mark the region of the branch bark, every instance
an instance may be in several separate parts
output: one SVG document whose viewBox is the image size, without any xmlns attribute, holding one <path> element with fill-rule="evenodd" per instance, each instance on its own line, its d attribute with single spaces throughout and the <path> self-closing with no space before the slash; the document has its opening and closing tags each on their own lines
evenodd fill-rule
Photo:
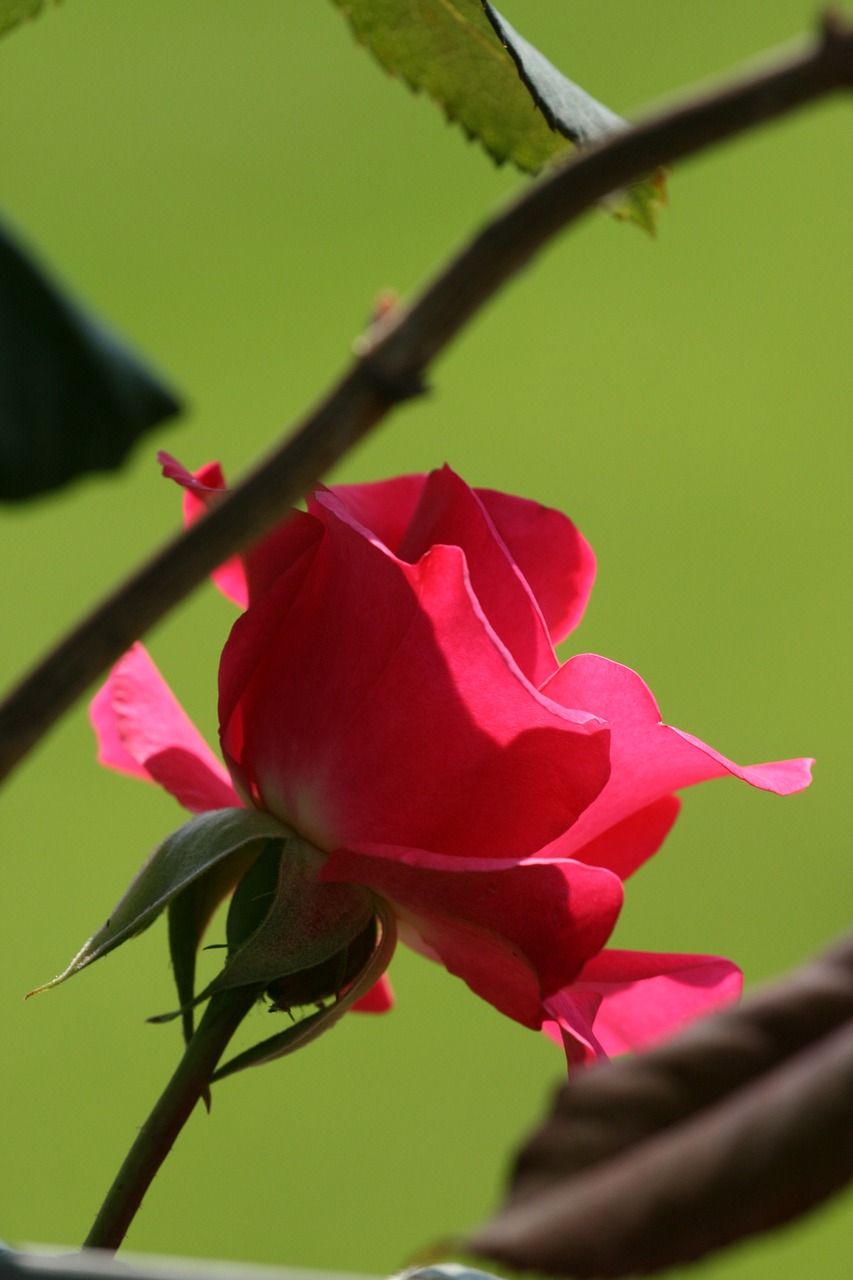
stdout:
<svg viewBox="0 0 853 1280">
<path fill-rule="evenodd" d="M 109 595 L 24 677 L 0 707 L 0 779 L 4 778 L 95 679 L 224 560 L 261 538 L 321 476 L 399 403 L 422 392 L 425 371 L 475 313 L 553 237 L 612 192 L 657 169 L 723 141 L 835 91 L 853 88 L 853 27 L 828 14 L 815 47 L 736 80 L 725 87 L 653 116 L 585 153 L 534 186 L 485 226 L 432 280 L 410 306 L 393 309 L 359 342 L 354 366 L 271 455 L 261 462 L 213 512 L 166 546 Z"/>
</svg>

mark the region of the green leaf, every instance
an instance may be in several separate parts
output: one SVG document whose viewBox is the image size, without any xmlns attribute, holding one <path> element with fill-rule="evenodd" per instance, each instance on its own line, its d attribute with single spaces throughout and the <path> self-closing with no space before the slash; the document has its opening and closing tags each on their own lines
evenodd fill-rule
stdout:
<svg viewBox="0 0 853 1280">
<path fill-rule="evenodd" d="M 333 0 L 348 19 L 355 35 L 389 71 L 405 80 L 413 89 L 426 91 L 472 137 L 478 138 L 496 161 L 510 160 L 526 171 L 538 169 L 567 144 L 550 130 L 532 104 L 510 58 L 486 16 L 481 0 Z"/>
<path fill-rule="evenodd" d="M 500 163 L 509 160 L 526 172 L 534 172 L 570 153 L 575 145 L 583 146 L 626 126 L 623 120 L 558 71 L 543 55 L 519 35 L 486 0 L 332 0 L 345 14 L 356 36 L 390 72 L 406 81 L 413 89 L 426 92 Z M 662 201 L 659 181 L 647 180 L 614 200 L 610 211 L 652 228 Z"/>
<path fill-rule="evenodd" d="M 625 127 L 623 119 L 592 97 L 565 76 L 543 55 L 520 35 L 487 1 L 482 6 L 488 20 L 516 67 L 519 76 L 551 129 L 580 147 L 596 141 Z"/>
<path fill-rule="evenodd" d="M 0 35 L 22 22 L 36 17 L 44 7 L 46 0 L 0 0 Z"/>
<path fill-rule="evenodd" d="M 179 412 L 178 402 L 113 334 L 66 298 L 0 227 L 0 500 L 18 500 L 59 487 L 80 474 L 118 467 L 140 434 Z"/>
<path fill-rule="evenodd" d="M 259 843 L 269 839 L 287 840 L 291 832 L 268 814 L 251 809 L 229 808 L 203 813 L 188 821 L 157 848 L 134 880 L 105 923 L 87 942 L 62 973 L 30 994 L 56 986 L 145 929 L 175 897 L 216 865 L 236 852 L 254 844 L 258 854 L 263 846 Z"/>
<path fill-rule="evenodd" d="M 626 122 L 559 72 L 539 51 L 516 32 L 488 1 L 484 0 L 484 9 L 493 27 L 515 63 L 518 73 L 550 127 L 580 147 L 594 143 L 626 127 Z M 615 193 L 606 203 L 608 210 L 617 218 L 634 222 L 653 235 L 656 230 L 658 217 L 666 203 L 665 177 L 661 170 L 657 173 L 632 185 L 630 189 Z"/>
</svg>

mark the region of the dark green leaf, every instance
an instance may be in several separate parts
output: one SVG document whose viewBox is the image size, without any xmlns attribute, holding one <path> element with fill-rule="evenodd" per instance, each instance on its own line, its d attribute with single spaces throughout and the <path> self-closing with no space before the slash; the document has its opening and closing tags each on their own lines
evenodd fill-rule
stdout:
<svg viewBox="0 0 853 1280">
<path fill-rule="evenodd" d="M 485 0 L 333 0 L 347 18 L 355 34 L 387 69 L 407 82 L 413 89 L 425 91 L 499 162 L 510 160 L 523 170 L 532 173 L 570 153 L 575 145 L 585 145 L 625 126 L 623 120 L 559 72 L 540 52 L 527 42 Z M 614 199 L 611 211 L 652 229 L 662 200 L 659 185 L 649 180 Z"/>
<path fill-rule="evenodd" d="M 117 468 L 139 435 L 179 411 L 178 402 L 116 337 L 63 296 L 0 227 L 0 499 L 18 500 L 56 488 L 83 473 Z"/>
<path fill-rule="evenodd" d="M 263 841 L 270 839 L 286 840 L 292 833 L 271 816 L 253 809 L 229 808 L 202 813 L 188 821 L 157 848 L 132 883 L 102 928 L 92 936 L 67 968 L 53 980 L 36 989 L 40 991 L 54 987 L 146 928 L 175 897 L 217 864 L 239 850 L 255 844 L 259 853 Z"/>
</svg>

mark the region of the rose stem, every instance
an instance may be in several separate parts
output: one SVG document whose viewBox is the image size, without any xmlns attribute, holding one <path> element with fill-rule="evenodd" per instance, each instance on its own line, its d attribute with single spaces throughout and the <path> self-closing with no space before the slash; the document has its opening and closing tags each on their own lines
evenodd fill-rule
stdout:
<svg viewBox="0 0 853 1280">
<path fill-rule="evenodd" d="M 259 987 L 252 985 L 218 993 L 211 998 L 175 1072 L 134 1141 L 111 1187 L 84 1243 L 84 1247 L 116 1251 L 122 1242 L 147 1190 L 196 1104 L 208 1089 L 211 1077 L 229 1040 L 259 995 Z"/>
</svg>

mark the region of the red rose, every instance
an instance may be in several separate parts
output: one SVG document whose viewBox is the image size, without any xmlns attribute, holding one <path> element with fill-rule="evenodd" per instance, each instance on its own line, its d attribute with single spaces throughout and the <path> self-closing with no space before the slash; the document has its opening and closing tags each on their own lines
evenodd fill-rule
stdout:
<svg viewBox="0 0 853 1280">
<path fill-rule="evenodd" d="M 642 1045 L 738 993 L 741 975 L 731 963 L 716 958 L 603 951 L 622 905 L 623 881 L 658 848 L 678 812 L 677 788 L 727 774 L 784 795 L 808 785 L 809 761 L 796 760 L 741 769 L 689 735 L 663 725 L 651 693 L 634 672 L 600 657 L 581 655 L 559 666 L 553 647 L 581 618 L 595 571 L 590 547 L 564 515 L 529 501 L 470 487 L 447 469 L 368 485 L 322 488 L 248 554 L 217 571 L 218 584 L 245 608 L 221 654 L 219 703 L 224 770 L 183 713 L 140 645 L 118 664 L 92 705 L 102 764 L 157 781 L 194 813 L 243 803 L 271 813 L 326 855 L 319 880 L 364 886 L 391 905 L 403 941 L 439 962 L 506 1015 L 562 1038 L 571 1062 Z M 186 517 L 193 520 L 224 486 L 217 465 L 192 475 L 166 457 L 163 471 L 184 486 Z M 384 979 L 359 1005 L 376 1011 L 391 1004 Z"/>
</svg>

